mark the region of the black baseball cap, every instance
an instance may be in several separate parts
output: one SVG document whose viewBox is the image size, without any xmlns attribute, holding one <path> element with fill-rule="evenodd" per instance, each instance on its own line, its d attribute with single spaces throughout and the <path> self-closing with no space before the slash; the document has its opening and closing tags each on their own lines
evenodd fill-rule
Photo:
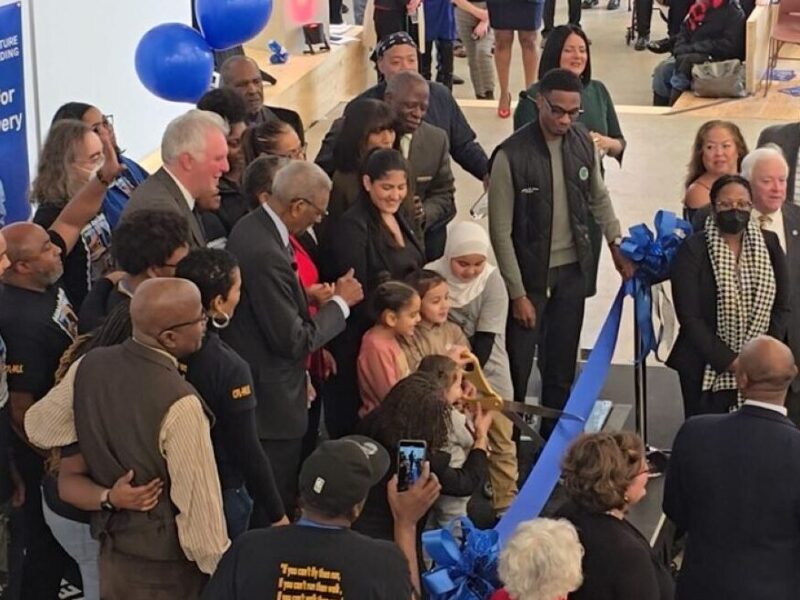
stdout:
<svg viewBox="0 0 800 600">
<path fill-rule="evenodd" d="M 389 454 L 378 442 L 366 436 L 352 435 L 324 442 L 303 462 L 299 477 L 299 490 L 302 497 L 315 507 L 337 514 L 343 514 L 366 498 L 371 487 L 380 481 L 388 471 L 390 464 Z"/>
</svg>

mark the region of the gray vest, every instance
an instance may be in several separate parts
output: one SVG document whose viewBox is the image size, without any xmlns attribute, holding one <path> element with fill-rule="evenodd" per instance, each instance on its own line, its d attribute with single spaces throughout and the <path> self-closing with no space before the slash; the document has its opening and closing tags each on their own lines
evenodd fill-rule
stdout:
<svg viewBox="0 0 800 600">
<path fill-rule="evenodd" d="M 157 477 L 166 483 L 157 507 L 147 513 L 128 511 L 92 513 L 92 535 L 97 538 L 107 537 L 115 551 L 151 560 L 186 560 L 180 544 L 175 521 L 177 510 L 170 500 L 170 481 L 166 462 L 159 451 L 159 436 L 163 420 L 173 404 L 187 395 L 199 396 L 192 386 L 181 376 L 175 364 L 169 357 L 130 339 L 120 345 L 94 349 L 84 357 L 76 373 L 74 392 L 74 417 L 80 448 L 93 479 L 102 486 L 109 488 L 128 470 L 134 469 L 134 485 L 142 485 Z"/>
</svg>

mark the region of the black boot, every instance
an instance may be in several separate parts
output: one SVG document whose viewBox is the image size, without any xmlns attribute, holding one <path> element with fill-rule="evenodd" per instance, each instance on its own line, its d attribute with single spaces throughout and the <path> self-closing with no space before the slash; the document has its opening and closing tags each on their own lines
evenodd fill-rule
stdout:
<svg viewBox="0 0 800 600">
<path fill-rule="evenodd" d="M 643 51 L 648 46 L 649 40 L 649 35 L 639 35 L 635 43 L 634 48 L 637 51 Z"/>
<path fill-rule="evenodd" d="M 665 107 L 669 106 L 669 98 L 660 95 L 654 92 L 653 95 L 653 106 L 661 107 Z"/>
</svg>

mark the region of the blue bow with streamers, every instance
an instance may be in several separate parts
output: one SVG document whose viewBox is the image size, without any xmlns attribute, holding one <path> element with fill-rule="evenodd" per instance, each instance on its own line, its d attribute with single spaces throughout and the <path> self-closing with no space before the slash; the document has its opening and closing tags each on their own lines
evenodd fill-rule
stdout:
<svg viewBox="0 0 800 600">
<path fill-rule="evenodd" d="M 270 63 L 275 65 L 279 64 L 283 64 L 287 62 L 289 57 L 289 53 L 280 43 L 275 40 L 270 40 L 268 43 L 268 48 L 272 53 L 270 57 Z"/>
<path fill-rule="evenodd" d="M 483 600 L 489 597 L 500 585 L 497 579 L 497 565 L 499 550 L 499 541 L 497 532 L 493 530 L 484 531 L 475 528 L 469 518 L 464 517 L 452 520 L 447 528 L 424 532 L 422 538 L 423 547 L 436 565 L 432 570 L 424 574 L 422 578 L 432 600 Z M 462 541 L 458 541 L 452 533 L 453 529 L 460 524 Z"/>
<path fill-rule="evenodd" d="M 654 330 L 652 319 L 652 301 L 651 286 L 668 278 L 671 264 L 681 243 L 692 233 L 692 225 L 669 211 L 659 210 L 654 218 L 655 236 L 645 224 L 640 224 L 629 229 L 630 236 L 624 239 L 620 247 L 621 253 L 638 266 L 632 284 L 632 293 L 635 304 L 635 314 L 640 335 L 640 340 L 636 361 L 639 362 L 658 347 L 658 340 Z"/>
</svg>

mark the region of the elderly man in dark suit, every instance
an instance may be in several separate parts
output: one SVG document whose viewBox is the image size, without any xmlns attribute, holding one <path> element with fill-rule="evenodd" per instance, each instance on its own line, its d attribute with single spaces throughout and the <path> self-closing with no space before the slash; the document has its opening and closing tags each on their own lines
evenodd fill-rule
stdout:
<svg viewBox="0 0 800 600">
<path fill-rule="evenodd" d="M 796 362 L 800 363 L 800 207 L 787 199 L 788 177 L 790 169 L 781 150 L 772 143 L 751 152 L 742 160 L 742 175 L 751 183 L 753 208 L 752 218 L 757 220 L 762 228 L 775 233 L 786 256 L 790 283 L 790 305 L 791 309 L 786 340 L 794 355 Z M 786 401 L 789 418 L 796 423 L 800 423 L 800 377 L 791 384 Z"/>
<path fill-rule="evenodd" d="M 791 350 L 773 338 L 762 336 L 745 343 L 739 356 L 735 379 L 746 401 L 740 410 L 726 415 L 704 415 L 689 419 L 677 433 L 665 482 L 663 509 L 667 516 L 689 536 L 679 577 L 676 598 L 680 600 L 796 600 L 800 595 L 800 431 L 787 417 L 783 401 L 789 386 L 798 373 Z"/>
<path fill-rule="evenodd" d="M 227 248 L 238 258 L 243 281 L 241 301 L 228 329 L 224 331 L 225 340 L 250 364 L 259 403 L 257 414 L 259 437 L 272 465 L 287 514 L 291 515 L 296 502 L 297 478 L 300 462 L 302 441 L 307 428 L 308 405 L 311 400 L 306 363 L 307 356 L 344 330 L 350 307 L 363 300 L 363 290 L 350 271 L 337 281 L 332 299 L 322 305 L 313 317 L 309 314 L 308 299 L 296 272 L 297 267 L 289 236 L 300 234 L 319 221 L 327 212 L 331 182 L 322 169 L 312 163 L 293 161 L 279 170 L 275 177 L 269 201 L 240 220 L 231 232 Z"/>
<path fill-rule="evenodd" d="M 212 236 L 207 237 L 200 211 L 220 208 L 218 187 L 221 176 L 229 170 L 227 136 L 230 128 L 219 115 L 206 111 L 193 109 L 169 122 L 162 139 L 161 152 L 163 166 L 133 192 L 122 214 L 122 219 L 134 212 L 142 210 L 166 210 L 176 212 L 184 216 L 190 228 L 192 247 L 203 247 Z"/>
<path fill-rule="evenodd" d="M 800 121 L 783 125 L 776 125 L 768 127 L 760 133 L 757 143 L 759 147 L 772 143 L 780 147 L 788 164 L 787 201 L 800 205 L 800 188 L 797 184 L 798 170 L 798 161 L 800 161 Z"/>
<path fill-rule="evenodd" d="M 454 179 L 450 165 L 447 134 L 441 129 L 423 121 L 429 102 L 428 82 L 415 72 L 405 71 L 394 76 L 387 86 L 384 97 L 386 102 L 398 115 L 397 129 L 399 150 L 410 163 L 410 191 L 415 203 L 412 211 L 419 227 L 423 233 L 426 258 L 430 262 L 443 256 L 446 239 L 446 226 L 456 216 Z"/>
</svg>

